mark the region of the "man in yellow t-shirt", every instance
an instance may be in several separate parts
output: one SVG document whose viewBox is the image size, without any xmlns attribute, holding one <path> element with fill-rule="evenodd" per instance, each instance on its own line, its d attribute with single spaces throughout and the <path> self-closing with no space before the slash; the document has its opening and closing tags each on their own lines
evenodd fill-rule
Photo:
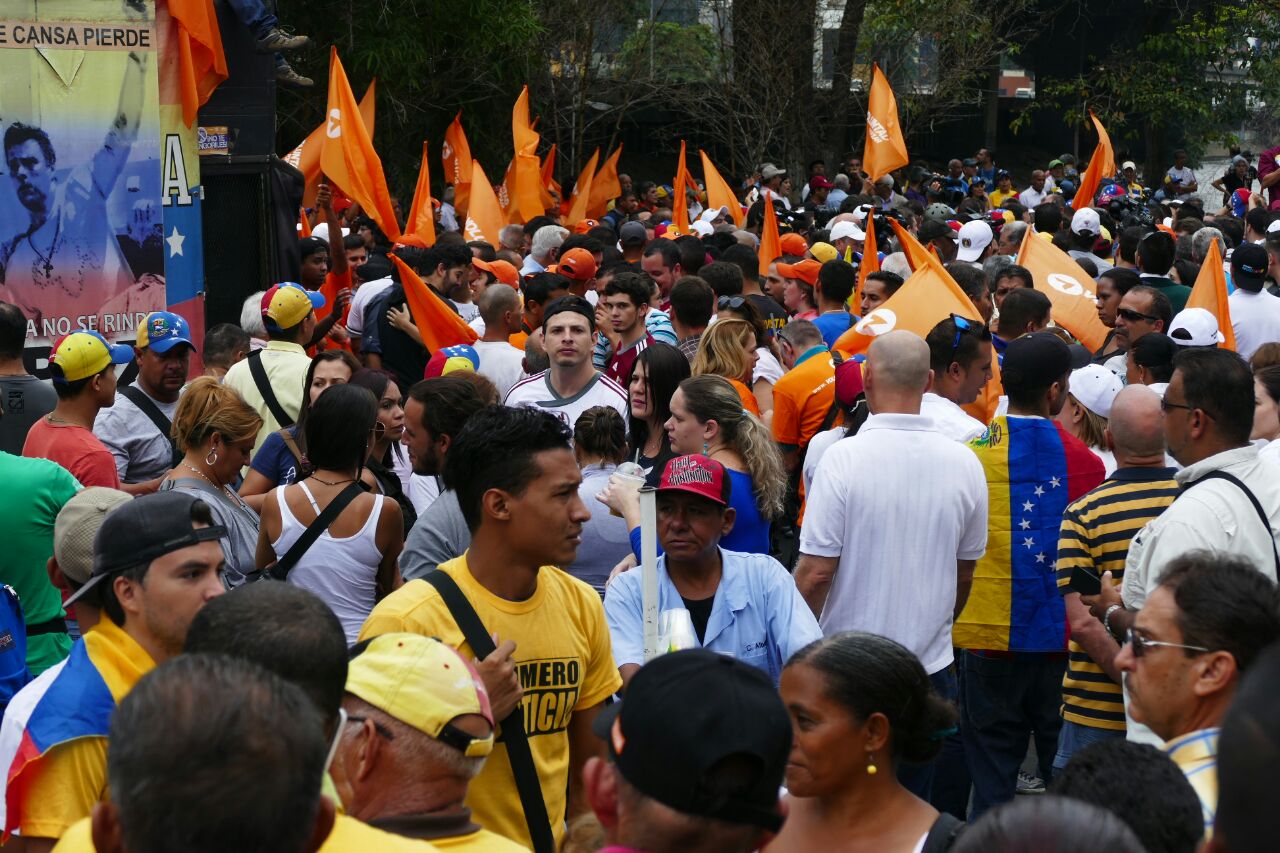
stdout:
<svg viewBox="0 0 1280 853">
<path fill-rule="evenodd" d="M 204 604 L 224 591 L 218 574 L 224 558 L 218 541 L 226 535 L 225 527 L 213 525 L 208 505 L 179 491 L 144 496 L 114 508 L 104 519 L 97 534 L 93 575 L 66 604 L 88 594 L 106 615 L 73 649 L 69 658 L 18 693 L 8 705 L 0 735 L 0 772 L 8 780 L 4 805 L 4 836 L 16 830 L 24 837 L 26 853 L 44 853 L 73 824 L 89 815 L 96 803 L 107 798 L 107 734 L 111 714 L 139 680 L 155 666 L 180 653 L 191 621 Z"/>
<path fill-rule="evenodd" d="M 581 476 L 570 446 L 570 431 L 554 416 L 535 408 L 493 408 L 474 414 L 449 449 L 444 468 L 445 487 L 455 490 L 473 540 L 467 553 L 438 567 L 457 584 L 488 632 L 496 636 L 497 649 L 476 666 L 492 702 L 494 720 L 502 721 L 520 703 L 546 810 L 556 842 L 563 836 L 565 817 L 586 811 L 581 770 L 587 759 L 603 752 L 590 727 L 604 700 L 620 687 L 601 599 L 588 585 L 553 567 L 573 562 L 589 512 L 577 494 Z M 469 660 L 476 657 L 436 588 L 429 581 L 415 579 L 378 603 L 362 630 L 361 640 L 389 633 L 407 632 L 438 638 Z M 481 825 L 523 845 L 533 846 L 505 744 L 500 736 L 485 766 L 470 786 L 466 802 Z"/>
</svg>

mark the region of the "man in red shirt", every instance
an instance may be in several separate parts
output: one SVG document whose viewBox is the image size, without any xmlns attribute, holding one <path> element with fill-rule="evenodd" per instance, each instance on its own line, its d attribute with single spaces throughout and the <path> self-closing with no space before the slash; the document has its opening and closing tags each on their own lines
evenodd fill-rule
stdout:
<svg viewBox="0 0 1280 853">
<path fill-rule="evenodd" d="M 653 339 L 648 333 L 645 320 L 649 307 L 650 288 L 640 273 L 623 272 L 616 275 L 606 287 L 601 305 L 607 315 L 612 332 L 610 339 L 612 354 L 608 361 L 606 376 L 625 386 L 638 355 L 652 343 Z"/>
<path fill-rule="evenodd" d="M 113 455 L 91 431 L 98 411 L 114 404 L 117 382 L 114 367 L 132 361 L 133 353 L 131 347 L 111 344 L 96 331 L 82 331 L 67 335 L 56 341 L 50 359 L 52 378 L 58 401 L 53 412 L 35 422 L 28 432 L 23 449 L 23 457 L 49 459 L 64 467 L 84 486 L 100 486 L 121 489 Z"/>
</svg>

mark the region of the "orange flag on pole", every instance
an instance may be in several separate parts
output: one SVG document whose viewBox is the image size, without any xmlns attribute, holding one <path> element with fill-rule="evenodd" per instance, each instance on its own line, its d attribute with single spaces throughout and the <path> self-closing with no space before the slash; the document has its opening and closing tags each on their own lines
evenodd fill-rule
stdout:
<svg viewBox="0 0 1280 853">
<path fill-rule="evenodd" d="M 954 314 L 980 323 L 980 316 L 972 302 L 950 275 L 939 266 L 930 265 L 915 272 L 895 294 L 857 323 L 837 339 L 834 349 L 847 356 L 864 353 L 877 336 L 896 330 L 910 331 L 923 338 L 940 322 Z"/>
<path fill-rule="evenodd" d="M 1207 310 L 1216 317 L 1220 331 L 1224 339 L 1219 347 L 1235 351 L 1237 346 L 1230 316 L 1226 280 L 1221 253 L 1217 241 L 1213 239 L 1186 304 L 1186 308 L 1201 308 Z"/>
<path fill-rule="evenodd" d="M 869 96 L 863 164 L 869 179 L 873 181 L 909 163 L 909 157 L 900 126 L 896 98 L 885 76 L 878 66 L 873 63 L 873 77 Z"/>
<path fill-rule="evenodd" d="M 569 202 L 569 210 L 565 221 L 567 225 L 571 226 L 587 218 L 587 210 L 597 163 L 599 158 L 599 151 L 598 147 L 580 173 L 575 183 L 572 196 Z"/>
<path fill-rule="evenodd" d="M 189 127 L 194 125 L 199 107 L 206 103 L 213 92 L 229 75 L 220 34 L 220 30 L 212 0 L 168 0 L 169 15 L 177 22 L 177 32 L 179 71 L 179 84 L 184 123 Z"/>
<path fill-rule="evenodd" d="M 430 185 L 428 143 L 424 141 L 418 181 L 406 225 L 406 229 L 399 242 L 420 247 L 432 246 L 436 240 L 434 217 L 434 207 L 432 202 Z"/>
<path fill-rule="evenodd" d="M 1051 316 L 1054 322 L 1065 329 L 1091 351 L 1096 351 L 1102 346 L 1109 331 L 1098 316 L 1094 283 L 1071 257 L 1033 231 L 1023 239 L 1017 262 L 1032 272 L 1035 288 L 1048 296 L 1051 302 Z"/>
<path fill-rule="evenodd" d="M 305 208 L 300 208 L 299 225 L 299 237 L 304 238 L 311 236 L 312 230 Z"/>
<path fill-rule="evenodd" d="M 331 57 L 326 129 L 320 156 L 321 171 L 349 197 L 360 204 L 365 213 L 373 219 L 388 238 L 394 241 L 400 237 L 400 228 L 396 218 L 380 160 L 374 148 L 335 48 L 331 48 Z"/>
<path fill-rule="evenodd" d="M 777 218 L 771 193 L 764 193 L 763 218 L 758 255 L 761 274 L 767 273 L 769 265 L 782 255 Z"/>
<path fill-rule="evenodd" d="M 460 217 L 464 217 L 467 213 L 472 175 L 472 161 L 468 141 L 461 123 L 460 111 L 446 131 L 442 151 L 445 181 L 453 184 L 455 193 L 454 207 Z"/>
<path fill-rule="evenodd" d="M 690 180 L 686 167 L 686 143 L 682 138 L 680 149 L 678 165 L 672 191 L 672 227 L 682 235 L 690 233 L 689 212 L 687 200 L 686 188 Z"/>
<path fill-rule="evenodd" d="M 492 186 L 486 176 L 481 165 L 476 161 L 473 166 L 471 186 L 470 208 L 465 221 L 464 234 L 468 241 L 481 240 L 488 242 L 495 247 L 500 245 L 500 231 L 507 222 Z"/>
<path fill-rule="evenodd" d="M 1095 115 L 1090 110 L 1090 117 L 1098 134 L 1099 140 L 1091 157 L 1086 171 L 1080 180 L 1079 187 L 1072 202 L 1072 207 L 1077 210 L 1092 205 L 1103 178 L 1115 176 L 1116 170 L 1114 152 L 1107 132 Z"/>
<path fill-rule="evenodd" d="M 509 197 L 508 218 L 512 223 L 523 223 L 545 213 L 546 207 L 543 202 L 542 164 L 536 153 L 540 137 L 529 121 L 529 95 L 527 84 L 514 104 L 512 114 L 512 126 L 514 145 L 514 156 L 511 169 L 507 175 L 506 186 Z"/>
<path fill-rule="evenodd" d="M 915 272 L 932 265 L 940 264 L 935 254 L 930 253 L 920 242 L 893 218 L 888 219 L 911 270 Z"/>
<path fill-rule="evenodd" d="M 306 183 L 304 195 L 304 205 L 313 205 L 321 174 L 320 155 L 328 123 L 322 123 L 301 143 L 284 158 L 288 162 L 303 173 Z M 374 133 L 375 123 L 376 79 L 371 82 L 359 104 L 360 115 L 371 139 Z"/>
<path fill-rule="evenodd" d="M 853 311 L 857 312 L 860 308 L 863 287 L 868 275 L 872 272 L 878 272 L 880 268 L 874 226 L 874 217 L 869 214 L 866 218 L 866 234 L 862 259 L 859 265 L 856 286 L 851 298 L 850 305 Z"/>
<path fill-rule="evenodd" d="M 398 270 L 411 314 L 421 336 L 425 348 L 432 353 L 449 346 L 474 343 L 478 338 L 477 333 L 428 286 L 421 279 L 416 273 L 395 254 L 391 253 L 389 257 Z"/>
<path fill-rule="evenodd" d="M 590 195 L 587 207 L 587 217 L 597 219 L 604 215 L 607 210 L 608 202 L 617 198 L 621 192 L 621 185 L 618 178 L 617 165 L 623 147 L 620 143 L 617 149 L 613 152 L 593 178 Z"/>
<path fill-rule="evenodd" d="M 736 225 L 741 228 L 745 221 L 745 212 L 729 184 L 725 181 L 704 151 L 699 149 L 703 169 L 709 208 L 716 208 L 727 207 Z"/>
<path fill-rule="evenodd" d="M 563 202 L 562 189 L 559 183 L 555 181 L 554 177 L 556 161 L 557 146 L 553 143 L 543 162 L 541 175 L 543 187 L 547 195 L 544 201 L 549 209 L 552 202 L 550 193 L 554 192 L 556 198 Z"/>
</svg>

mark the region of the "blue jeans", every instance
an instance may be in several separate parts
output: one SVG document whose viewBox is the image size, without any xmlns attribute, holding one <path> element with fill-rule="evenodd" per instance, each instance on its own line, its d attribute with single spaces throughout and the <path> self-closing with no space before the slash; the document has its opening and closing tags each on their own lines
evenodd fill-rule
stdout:
<svg viewBox="0 0 1280 853">
<path fill-rule="evenodd" d="M 226 0 L 228 4 L 241 22 L 259 40 L 266 37 L 278 24 L 278 18 L 268 9 L 264 0 Z"/>
<path fill-rule="evenodd" d="M 948 781 L 945 771 L 950 768 L 942 762 L 946 756 L 946 741 L 944 740 L 943 753 L 932 761 L 921 764 L 901 763 L 897 769 L 897 778 L 903 786 L 926 802 L 930 802 Z M 946 700 L 955 703 L 958 698 L 958 691 L 954 664 L 929 676 L 933 690 Z M 967 801 L 967 777 L 964 795 Z"/>
<path fill-rule="evenodd" d="M 1066 655 L 1023 653 L 1010 658 L 987 657 L 966 651 L 962 654 L 961 735 L 974 789 L 971 823 L 992 807 L 1012 800 L 1016 791 L 1017 773 L 1026 755 L 1029 738 L 1034 736 L 1040 776 L 1047 783 L 1050 779 L 1062 721 L 1060 716 L 1061 684 L 1066 665 Z"/>
<path fill-rule="evenodd" d="M 1057 751 L 1052 765 L 1055 775 L 1063 770 L 1077 752 L 1095 743 L 1116 738 L 1124 739 L 1127 733 L 1123 730 L 1112 730 L 1083 725 L 1064 719 L 1059 737 Z"/>
</svg>

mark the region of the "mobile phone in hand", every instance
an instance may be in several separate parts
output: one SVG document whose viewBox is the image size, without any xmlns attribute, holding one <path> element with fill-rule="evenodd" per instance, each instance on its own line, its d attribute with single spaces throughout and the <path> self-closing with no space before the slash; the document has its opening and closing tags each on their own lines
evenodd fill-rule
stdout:
<svg viewBox="0 0 1280 853">
<path fill-rule="evenodd" d="M 1086 596 L 1095 596 L 1101 593 L 1101 577 L 1091 570 L 1081 566 L 1075 566 L 1072 571 L 1068 586 L 1070 590 Z"/>
</svg>

